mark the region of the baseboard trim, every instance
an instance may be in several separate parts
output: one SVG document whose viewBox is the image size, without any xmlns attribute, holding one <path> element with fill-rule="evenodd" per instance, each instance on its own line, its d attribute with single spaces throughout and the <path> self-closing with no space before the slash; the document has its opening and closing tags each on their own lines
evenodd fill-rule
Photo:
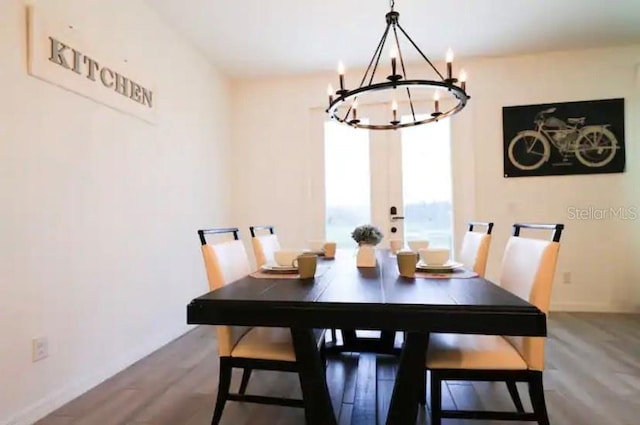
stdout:
<svg viewBox="0 0 640 425">
<path fill-rule="evenodd" d="M 610 313 L 635 313 L 640 312 L 640 306 L 617 305 L 606 303 L 594 303 L 572 302 L 561 302 L 559 303 L 552 303 L 550 309 L 551 312 L 587 312 Z"/>
<path fill-rule="evenodd" d="M 0 422 L 0 425 L 31 425 L 70 401 L 76 398 L 145 357 L 194 328 L 186 325 L 172 330 L 158 334 L 149 340 L 141 344 L 134 349 L 86 377 L 81 378 L 46 396 L 14 415 L 4 422 Z"/>
</svg>

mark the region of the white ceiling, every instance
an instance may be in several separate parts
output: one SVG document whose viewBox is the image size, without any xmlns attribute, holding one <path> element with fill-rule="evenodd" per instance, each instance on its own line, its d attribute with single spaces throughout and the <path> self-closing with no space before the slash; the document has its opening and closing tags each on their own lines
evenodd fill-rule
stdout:
<svg viewBox="0 0 640 425">
<path fill-rule="evenodd" d="M 390 7 L 387 0 L 147 0 L 167 21 L 188 38 L 222 71 L 234 78 L 316 72 L 335 68 L 338 60 L 342 59 L 347 67 L 366 66 L 384 30 L 384 16 Z M 400 23 L 428 57 L 443 60 L 446 48 L 451 47 L 458 56 L 496 56 L 636 43 L 640 41 L 640 0 L 396 0 L 396 9 L 400 14 Z"/>
</svg>

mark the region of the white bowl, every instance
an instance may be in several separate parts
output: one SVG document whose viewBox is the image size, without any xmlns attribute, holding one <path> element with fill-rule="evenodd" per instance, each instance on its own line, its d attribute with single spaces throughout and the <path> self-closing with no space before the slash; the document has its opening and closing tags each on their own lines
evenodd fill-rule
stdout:
<svg viewBox="0 0 640 425">
<path fill-rule="evenodd" d="M 297 250 L 279 250 L 274 252 L 274 259 L 276 263 L 280 266 L 293 266 L 293 261 L 300 255 L 304 252 Z"/>
<path fill-rule="evenodd" d="M 408 241 L 408 245 L 411 250 L 417 253 L 420 249 L 427 249 L 429 246 L 429 241 L 427 240 L 415 240 L 411 241 Z"/>
<path fill-rule="evenodd" d="M 433 265 L 437 266 L 446 264 L 448 262 L 450 255 L 450 250 L 443 248 L 434 248 L 430 249 L 420 249 L 419 252 L 422 263 L 429 265 Z"/>
</svg>

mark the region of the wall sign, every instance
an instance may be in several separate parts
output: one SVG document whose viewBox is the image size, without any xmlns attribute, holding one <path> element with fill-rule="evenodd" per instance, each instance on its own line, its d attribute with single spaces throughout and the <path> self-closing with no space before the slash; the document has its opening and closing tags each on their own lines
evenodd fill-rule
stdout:
<svg viewBox="0 0 640 425">
<path fill-rule="evenodd" d="M 620 173 L 625 170 L 624 109 L 624 99 L 599 100 L 507 107 L 503 107 L 503 137 L 504 177 L 581 174 Z"/>
<path fill-rule="evenodd" d="M 89 48 L 83 48 L 89 42 L 87 34 L 82 32 L 63 22 L 39 16 L 35 7 L 28 7 L 28 71 L 30 75 L 59 86 L 113 108 L 152 123 L 156 122 L 156 96 L 152 84 L 139 76 L 126 59 L 112 57 L 116 55 L 89 53 Z M 92 40 L 99 43 L 100 39 Z M 93 47 L 92 51 L 99 50 Z"/>
</svg>

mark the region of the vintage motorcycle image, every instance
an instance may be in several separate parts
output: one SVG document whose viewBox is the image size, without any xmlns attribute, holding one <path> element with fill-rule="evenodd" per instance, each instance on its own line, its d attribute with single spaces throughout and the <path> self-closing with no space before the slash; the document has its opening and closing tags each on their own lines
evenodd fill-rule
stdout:
<svg viewBox="0 0 640 425">
<path fill-rule="evenodd" d="M 547 115 L 555 112 L 557 108 L 550 108 L 538 112 L 534 118 L 535 130 L 522 130 L 510 142 L 508 148 L 508 157 L 512 164 L 519 169 L 528 171 L 536 169 L 549 160 L 551 153 L 551 144 L 557 149 L 566 162 L 572 153 L 585 167 L 602 167 L 611 162 L 619 148 L 619 144 L 614 134 L 607 128 L 611 125 L 585 125 L 585 117 L 577 118 L 569 118 L 565 121 L 556 117 Z"/>
</svg>

